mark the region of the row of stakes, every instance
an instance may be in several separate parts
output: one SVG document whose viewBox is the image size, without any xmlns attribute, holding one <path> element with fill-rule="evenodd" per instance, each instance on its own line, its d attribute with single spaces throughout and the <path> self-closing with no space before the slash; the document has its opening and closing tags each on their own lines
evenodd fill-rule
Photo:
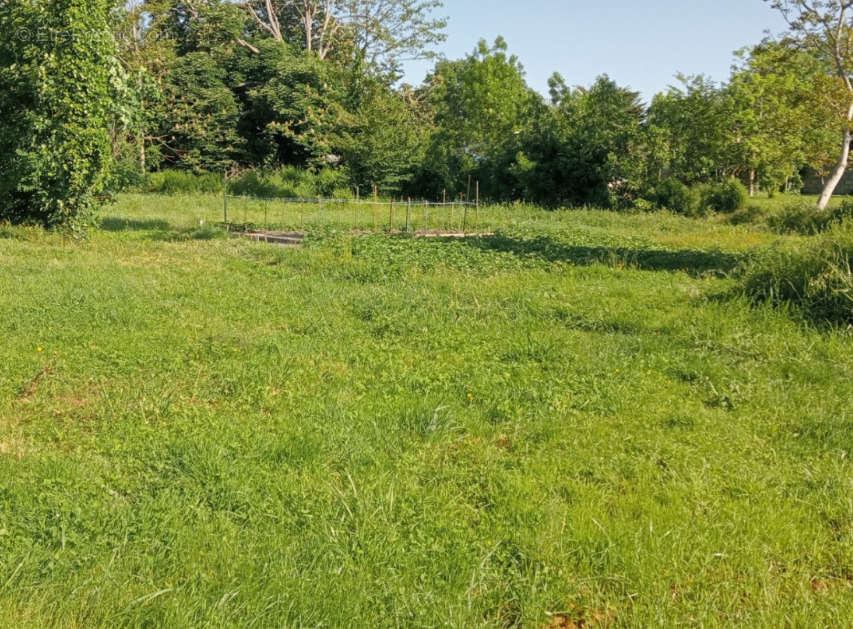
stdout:
<svg viewBox="0 0 853 629">
<path fill-rule="evenodd" d="M 452 227 L 454 223 L 454 211 L 457 202 L 446 203 L 446 189 L 443 193 L 443 200 L 441 206 L 448 208 L 448 221 L 444 223 L 446 229 L 448 224 Z M 369 204 L 373 206 L 373 215 L 374 231 L 379 231 L 378 208 L 380 204 L 378 196 L 378 188 L 374 187 L 374 201 Z M 460 202 L 464 209 L 463 213 L 460 217 L 461 221 L 460 228 L 464 236 L 467 232 L 469 202 Z M 405 233 L 411 232 L 412 223 L 412 199 L 408 198 L 407 202 L 404 202 L 406 207 L 406 220 Z M 357 229 L 359 223 L 359 206 L 362 202 L 357 187 L 354 211 L 354 225 Z M 388 225 L 389 231 L 394 231 L 394 210 L 396 201 L 392 198 L 389 205 L 389 220 Z M 228 227 L 228 197 L 227 190 L 223 196 L 223 204 L 224 226 Z M 429 232 L 429 210 L 430 204 L 424 201 L 424 231 Z M 476 183 L 475 224 L 479 226 L 479 182 Z M 268 200 L 263 198 L 264 208 L 264 226 L 269 226 Z M 245 206 L 244 211 L 244 224 L 248 224 L 248 205 L 251 198 L 244 195 Z M 305 223 L 305 213 L 303 209 L 300 214 L 300 223 L 303 230 Z M 284 221 L 284 212 L 282 208 L 282 224 Z M 323 201 L 319 201 L 321 208 Z"/>
</svg>

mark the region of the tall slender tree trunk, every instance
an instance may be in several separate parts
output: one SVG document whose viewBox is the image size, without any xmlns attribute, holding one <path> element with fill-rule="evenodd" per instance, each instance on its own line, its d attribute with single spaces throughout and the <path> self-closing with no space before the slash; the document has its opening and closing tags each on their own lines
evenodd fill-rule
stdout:
<svg viewBox="0 0 853 629">
<path fill-rule="evenodd" d="M 140 170 L 142 174 L 145 174 L 147 170 L 147 161 L 145 143 L 145 135 L 141 130 L 137 135 L 137 141 L 139 152 L 139 160 Z"/>
<path fill-rule="evenodd" d="M 843 132 L 842 137 L 842 144 L 840 157 L 830 176 L 826 181 L 818 202 L 818 209 L 823 210 L 827 207 L 831 198 L 842 179 L 847 169 L 849 162 L 851 143 L 853 140 L 853 131 L 850 124 L 853 120 L 853 103 L 851 103 L 848 109 L 847 120 L 848 123 Z"/>
<path fill-rule="evenodd" d="M 749 174 L 749 196 L 754 198 L 755 194 L 755 187 L 756 173 L 755 169 L 750 169 Z"/>
<path fill-rule="evenodd" d="M 818 209 L 825 210 L 838 185 L 841 181 L 847 169 L 850 155 L 850 146 L 853 141 L 853 133 L 848 126 L 843 133 L 841 155 L 829 178 L 826 181 L 818 202 Z"/>
<path fill-rule="evenodd" d="M 305 33 L 306 41 L 305 43 L 307 51 L 312 51 L 313 47 L 314 34 L 313 33 L 313 16 L 310 12 L 306 11 L 304 22 Z"/>
</svg>

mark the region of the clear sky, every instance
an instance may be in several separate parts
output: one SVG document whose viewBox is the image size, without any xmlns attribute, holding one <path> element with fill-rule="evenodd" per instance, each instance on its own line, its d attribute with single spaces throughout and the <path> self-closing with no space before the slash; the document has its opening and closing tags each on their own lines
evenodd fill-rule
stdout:
<svg viewBox="0 0 853 629">
<path fill-rule="evenodd" d="M 561 72 L 569 85 L 590 85 L 598 75 L 606 73 L 620 84 L 637 90 L 647 99 L 676 82 L 675 73 L 706 74 L 718 81 L 727 79 L 733 60 L 733 50 L 760 42 L 766 30 L 776 33 L 782 32 L 785 25 L 780 16 L 762 0 L 495 0 L 480 2 L 473 0 L 446 0 L 443 15 L 449 16 L 448 38 L 439 51 L 452 60 L 472 52 L 479 39 L 484 38 L 491 42 L 500 34 L 506 39 L 511 53 L 517 55 L 526 69 L 528 84 L 547 95 L 547 79 L 555 71 Z M 429 62 L 411 62 L 407 64 L 405 81 L 419 85 L 433 64 Z"/>
</svg>

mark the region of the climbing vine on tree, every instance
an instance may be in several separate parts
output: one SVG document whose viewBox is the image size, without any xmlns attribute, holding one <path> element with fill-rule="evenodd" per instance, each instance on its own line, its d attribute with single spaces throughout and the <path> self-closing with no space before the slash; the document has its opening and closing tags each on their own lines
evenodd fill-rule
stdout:
<svg viewBox="0 0 853 629">
<path fill-rule="evenodd" d="M 116 99 L 121 83 L 121 73 L 115 58 L 115 45 L 107 20 L 112 3 L 107 0 L 55 0 L 49 3 L 33 0 L 0 3 L 0 219 L 15 222 L 36 222 L 51 226 L 64 226 L 78 233 L 90 221 L 104 191 L 112 156 L 109 135 L 110 124 L 116 113 Z"/>
</svg>

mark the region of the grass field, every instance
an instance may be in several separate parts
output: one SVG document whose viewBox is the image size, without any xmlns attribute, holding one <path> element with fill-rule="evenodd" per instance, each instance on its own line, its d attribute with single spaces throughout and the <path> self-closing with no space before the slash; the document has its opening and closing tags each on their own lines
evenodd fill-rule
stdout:
<svg viewBox="0 0 853 629">
<path fill-rule="evenodd" d="M 224 237 L 209 225 L 221 219 L 221 198 L 124 196 L 106 211 L 102 229 L 80 244 L 35 229 L 0 227 L 0 478 L 0 627 L 853 627 L 853 335 L 807 326 L 780 310 L 752 307 L 734 293 L 729 275 L 753 248 L 791 240 L 760 228 L 658 214 L 620 214 L 588 210 L 550 213 L 526 207 L 483 209 L 475 226 L 498 235 L 461 241 L 350 235 L 350 228 L 373 220 L 344 207 L 306 220 L 311 235 L 300 249 L 285 249 Z M 265 208 L 271 227 L 294 227 L 300 208 Z M 259 225 L 263 205 L 236 208 Z"/>
</svg>

